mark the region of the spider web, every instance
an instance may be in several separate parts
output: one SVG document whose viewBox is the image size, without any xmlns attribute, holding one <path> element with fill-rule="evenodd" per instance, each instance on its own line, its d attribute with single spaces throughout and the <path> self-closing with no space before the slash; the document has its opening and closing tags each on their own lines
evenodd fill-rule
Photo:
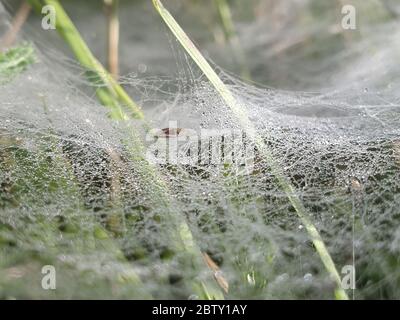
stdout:
<svg viewBox="0 0 400 320">
<path fill-rule="evenodd" d="M 0 270 L 0 296 L 4 298 L 70 298 L 196 298 L 190 283 L 207 278 L 212 271 L 206 268 L 201 270 L 188 260 L 186 250 L 177 250 L 177 225 L 188 224 L 195 245 L 218 266 L 218 279 L 229 284 L 227 298 L 332 298 L 335 285 L 326 272 L 300 219 L 273 175 L 269 165 L 241 130 L 235 117 L 197 68 L 176 44 L 171 44 L 178 70 L 175 77 L 141 77 L 136 74 L 127 74 L 119 80 L 144 108 L 148 122 L 135 121 L 119 122 L 109 120 L 107 112 L 84 87 L 88 84 L 81 75 L 86 71 L 56 50 L 41 50 L 44 40 L 38 36 L 29 40 L 35 41 L 38 61 L 11 82 L 0 86 Z M 399 285 L 398 259 L 400 247 L 399 208 L 400 139 L 397 52 L 400 40 L 391 23 L 384 23 L 368 38 L 348 46 L 345 57 L 324 88 L 316 92 L 279 90 L 246 83 L 215 65 L 220 76 L 246 111 L 255 127 L 295 190 L 320 233 L 339 271 L 346 265 L 356 265 L 356 298 L 396 298 Z M 54 265 L 57 271 L 57 291 L 49 292 L 40 288 L 41 266 Z M 154 145 L 161 151 L 169 150 L 174 144 L 178 148 L 174 158 L 157 156 L 158 162 L 148 156 Z M 229 149 L 232 135 L 239 139 L 239 149 Z M 320 62 L 338 63 L 343 53 Z M 217 154 L 217 161 L 211 161 L 213 149 Z M 373 56 L 365 48 L 375 48 Z M 243 145 L 249 152 L 241 155 Z"/>
</svg>

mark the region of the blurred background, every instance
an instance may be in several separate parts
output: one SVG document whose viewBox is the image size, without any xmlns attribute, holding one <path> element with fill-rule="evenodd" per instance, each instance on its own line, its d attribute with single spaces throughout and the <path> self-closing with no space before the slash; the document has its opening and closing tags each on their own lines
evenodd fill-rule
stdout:
<svg viewBox="0 0 400 320">
<path fill-rule="evenodd" d="M 165 0 L 165 5 L 199 47 L 204 55 L 226 71 L 236 74 L 246 80 L 281 89 L 298 90 L 316 90 L 329 87 L 339 87 L 346 82 L 361 81 L 379 67 L 379 73 L 391 73 L 380 79 L 386 82 L 394 78 L 392 58 L 396 61 L 399 52 L 393 53 L 394 43 L 396 38 L 400 5 L 396 0 L 194 0 Z M 120 75 L 135 73 L 141 76 L 172 76 L 177 72 L 177 45 L 153 8 L 150 0 L 119 0 L 120 35 L 119 58 Z M 63 0 L 63 4 L 95 55 L 103 64 L 107 63 L 107 16 L 104 2 L 100 0 Z M 44 49 L 57 49 L 71 55 L 69 50 L 54 30 L 45 31 L 40 28 L 41 21 L 39 15 L 31 14 L 23 31 L 32 39 L 38 32 Z M 342 10 L 343 5 L 352 5 L 356 8 L 357 30 L 344 30 L 341 25 L 343 17 Z M 16 13 L 22 2 L 15 0 L 1 0 L 12 15 Z M 391 53 L 382 53 L 382 49 L 391 46 Z"/>
</svg>

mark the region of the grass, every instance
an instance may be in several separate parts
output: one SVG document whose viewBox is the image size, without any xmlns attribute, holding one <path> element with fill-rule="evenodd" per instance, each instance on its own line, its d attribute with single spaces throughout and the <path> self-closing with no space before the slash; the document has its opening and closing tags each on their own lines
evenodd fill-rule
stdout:
<svg viewBox="0 0 400 320">
<path fill-rule="evenodd" d="M 134 118 L 143 119 L 144 115 L 138 104 L 133 101 L 120 85 L 108 72 L 93 55 L 83 39 L 58 0 L 27 0 L 37 12 L 41 12 L 42 5 L 53 5 L 57 13 L 56 26 L 57 30 L 65 41 L 70 47 L 75 56 L 82 66 L 87 69 L 88 78 L 93 84 L 96 89 L 96 93 L 102 104 L 110 108 L 111 112 L 111 117 L 115 119 L 121 119 L 128 120 L 127 114 L 123 110 L 124 108 L 128 109 L 130 114 L 132 114 Z"/>
<path fill-rule="evenodd" d="M 118 79 L 119 73 L 119 60 L 118 56 L 119 42 L 119 21 L 118 16 L 119 0 L 104 0 L 106 11 L 108 27 L 108 68 L 110 72 L 114 79 Z"/>
<path fill-rule="evenodd" d="M 126 129 L 126 138 L 125 143 L 129 151 L 132 160 L 140 171 L 142 179 L 141 183 L 148 186 L 153 194 L 152 197 L 157 198 L 159 202 L 153 205 L 162 208 L 163 222 L 174 229 L 175 233 L 170 235 L 170 243 L 171 249 L 175 252 L 184 252 L 188 262 L 193 265 L 194 270 L 200 271 L 206 269 L 207 271 L 207 265 L 200 250 L 195 241 L 189 227 L 186 223 L 184 218 L 177 213 L 173 205 L 168 187 L 156 170 L 144 157 L 145 152 L 144 147 L 140 142 L 140 138 L 134 128 L 130 127 Z M 100 101 L 112 110 L 111 117 L 116 120 L 125 120 L 129 119 L 129 115 L 124 110 L 120 103 L 128 104 L 135 118 L 143 119 L 144 115 L 140 109 L 129 97 L 124 90 L 104 68 L 93 55 L 82 38 L 60 3 L 56 0 L 46 0 L 42 1 L 28 0 L 37 12 L 41 12 L 41 6 L 45 4 L 53 5 L 57 13 L 57 29 L 60 34 L 73 51 L 78 61 L 86 68 L 95 72 L 105 85 L 105 87 L 97 88 L 97 94 Z M 224 295 L 211 275 L 211 271 L 206 272 L 210 275 L 209 279 L 199 281 L 193 280 L 190 285 L 192 289 L 200 298 L 209 299 L 223 299 Z"/>
<path fill-rule="evenodd" d="M 286 193 L 291 203 L 305 226 L 324 265 L 328 272 L 335 280 L 337 285 L 336 296 L 340 299 L 346 299 L 347 295 L 340 287 L 340 277 L 325 245 L 318 231 L 313 224 L 300 200 L 296 197 L 296 192 L 267 148 L 246 114 L 245 109 L 235 98 L 230 90 L 221 80 L 167 10 L 163 6 L 161 1 L 153 0 L 154 5 L 175 36 L 207 77 L 233 112 L 246 133 L 254 142 L 265 160 L 270 166 L 281 187 Z M 138 118 L 144 117 L 140 109 L 129 97 L 114 79 L 94 57 L 59 2 L 54 0 L 47 0 L 42 3 L 54 5 L 58 14 L 57 28 L 61 35 L 71 48 L 82 65 L 96 73 L 102 84 L 97 90 L 100 101 L 113 109 L 112 118 L 119 120 L 125 120 L 130 117 L 123 111 L 126 105 L 130 106 L 130 111 Z M 175 250 L 187 252 L 194 259 L 196 267 L 202 268 L 202 255 L 186 223 L 181 221 L 181 217 L 174 212 L 167 185 L 152 166 L 143 158 L 144 150 L 134 129 L 127 131 L 126 144 L 129 148 L 133 159 L 142 172 L 143 184 L 149 185 L 153 192 L 158 195 L 168 212 L 167 219 L 171 219 L 170 223 L 175 226 L 176 234 L 170 236 Z M 10 50 L 0 56 L 0 73 L 10 79 L 27 68 L 34 61 L 32 45 L 24 45 Z M 208 282 L 193 283 L 193 291 L 208 299 L 223 298 L 223 294 L 217 289 L 212 280 Z M 100 227 L 95 230 L 95 237 L 105 240 L 109 238 L 106 231 Z M 114 182 L 115 202 L 118 206 L 118 182 Z M 118 156 L 114 157 L 114 166 L 119 163 Z M 38 1 L 31 1 L 37 10 Z M 64 161 L 61 156 L 57 159 L 60 163 Z M 223 283 L 223 287 L 227 287 L 228 283 Z M 100 85 L 95 81 L 96 86 Z"/>
<path fill-rule="evenodd" d="M 20 30 L 26 21 L 31 11 L 31 7 L 28 3 L 24 2 L 22 2 L 13 20 L 9 29 L 0 41 L 0 51 L 1 51 L 10 47 L 14 45 L 15 41 Z"/>
<path fill-rule="evenodd" d="M 251 75 L 249 70 L 247 66 L 246 59 L 244 51 L 237 34 L 233 20 L 231 11 L 227 0 L 215 0 L 218 10 L 222 24 L 224 30 L 225 36 L 232 48 L 235 59 L 241 68 L 241 76 L 246 80 L 251 80 Z"/>
<path fill-rule="evenodd" d="M 247 115 L 245 106 L 239 103 L 235 98 L 227 86 L 221 80 L 184 31 L 179 25 L 174 18 L 159 0 L 153 0 L 154 6 L 164 21 L 176 38 L 206 76 L 231 110 L 247 135 L 255 144 L 262 157 L 270 167 L 280 186 L 285 192 L 290 202 L 295 209 L 299 217 L 305 226 L 316 249 L 328 273 L 336 283 L 335 298 L 347 300 L 348 296 L 341 286 L 341 279 L 334 263 L 317 229 L 310 219 L 302 203 L 296 194 L 296 192 L 290 182 L 285 176 L 283 171 L 279 166 L 277 162 L 252 123 Z"/>
<path fill-rule="evenodd" d="M 121 269 L 114 276 L 118 289 L 127 292 L 127 297 L 146 298 L 152 298 L 144 287 L 135 271 L 106 231 L 93 215 L 82 214 L 84 210 L 82 197 L 70 163 L 65 157 L 59 147 L 59 141 L 53 135 L 40 137 L 36 144 L 37 150 L 32 152 L 14 144 L 8 145 L 2 144 L 2 155 L 6 156 L 8 160 L 2 162 L 1 169 L 10 174 L 9 196 L 14 201 L 5 203 L 5 207 L 11 210 L 32 203 L 36 203 L 37 212 L 33 219 L 27 217 L 21 212 L 13 219 L 18 222 L 13 225 L 4 222 L 0 223 L 0 266 L 3 270 L 0 279 L 0 288 L 7 288 L 7 292 L 0 289 L 0 296 L 4 298 L 21 297 L 21 295 L 30 298 L 68 297 L 69 292 L 68 278 L 72 273 L 76 276 L 75 280 L 84 288 L 88 273 L 80 271 L 78 267 L 67 262 L 60 262 L 59 256 L 90 255 L 97 251 L 108 256 L 107 263 L 119 265 Z M 30 284 L 32 291 L 26 293 L 20 292 L 21 280 L 15 280 L 12 275 L 16 273 L 25 274 L 22 279 L 35 280 L 40 273 L 40 267 L 45 264 L 51 264 L 57 266 L 58 278 L 57 283 L 60 290 L 53 293 L 38 289 L 35 296 L 30 296 L 40 282 Z M 59 210 L 56 216 L 49 216 L 45 214 L 45 209 L 41 207 L 41 199 L 48 204 L 61 200 L 61 196 L 67 204 Z M 105 285 L 104 289 L 111 298 L 112 294 L 106 288 L 106 280 L 101 275 L 93 272 L 99 286 Z M 94 290 L 88 286 L 85 290 Z"/>
<path fill-rule="evenodd" d="M 169 258 L 151 260 L 150 251 L 143 250 L 144 258 L 131 257 L 121 242 L 128 242 L 135 250 L 140 231 L 133 218 L 126 215 L 127 197 L 134 197 L 135 193 L 124 193 L 126 178 L 137 178 L 144 190 L 142 203 L 152 208 L 140 214 L 156 213 L 154 219 L 161 227 L 152 233 L 155 242 L 158 233 L 178 255 L 184 252 L 187 259 L 179 261 L 178 265 L 186 276 L 184 284 L 193 287 L 189 290 L 205 298 L 223 297 L 218 289 L 212 294 L 216 284 L 211 277 L 205 285 L 193 276 L 193 269 L 202 271 L 204 257 L 209 268 L 218 275 L 217 282 L 225 292 L 229 287 L 229 297 L 273 298 L 280 297 L 329 297 L 334 288 L 331 283 L 322 289 L 316 286 L 327 282 L 327 273 L 335 279 L 335 287 L 341 289 L 333 256 L 338 267 L 351 263 L 349 231 L 345 230 L 351 218 L 355 221 L 353 233 L 360 241 L 361 249 L 356 250 L 366 258 L 357 258 L 357 296 L 392 297 L 397 293 L 396 279 L 398 260 L 390 250 L 378 248 L 377 244 L 384 236 L 396 234 L 385 224 L 364 224 L 361 218 L 368 210 L 370 219 L 390 219 L 390 210 L 395 211 L 397 174 L 386 177 L 390 169 L 398 172 L 399 148 L 396 140 L 391 146 L 396 169 L 384 167 L 388 162 L 376 165 L 385 177 L 378 177 L 375 185 L 370 182 L 375 178 L 367 174 L 367 181 L 352 182 L 353 205 L 346 186 L 329 193 L 330 187 L 322 183 L 327 179 L 331 183 L 353 173 L 350 169 L 338 176 L 335 168 L 347 161 L 356 164 L 351 150 L 332 149 L 332 158 L 321 160 L 316 169 L 323 171 L 316 179 L 317 189 L 311 191 L 317 199 L 309 199 L 308 189 L 300 194 L 305 197 L 300 201 L 297 188 L 306 179 L 315 177 L 308 163 L 298 166 L 305 171 L 305 176 L 295 177 L 297 168 L 283 170 L 275 154 L 291 143 L 280 139 L 282 146 L 273 144 L 279 139 L 275 137 L 263 138 L 245 113 L 246 107 L 212 69 L 184 32 L 163 7 L 157 7 L 176 36 L 236 116 L 238 121 L 257 146 L 262 158 L 253 180 L 237 176 L 227 168 L 211 185 L 212 192 L 224 198 L 224 208 L 218 207 L 221 202 L 206 203 L 212 196 L 193 193 L 201 188 L 191 186 L 186 190 L 193 194 L 187 200 L 185 193 L 179 194 L 177 200 L 157 168 L 146 161 L 137 128 L 130 128 L 121 121 L 121 130 L 125 130 L 124 146 L 119 150 L 102 150 L 102 155 L 108 159 L 107 169 L 112 173 L 109 192 L 103 199 L 107 204 L 98 212 L 88 211 L 84 206 L 83 184 L 68 167 L 72 164 L 86 159 L 85 154 L 71 160 L 67 151 L 57 149 L 65 136 L 57 137 L 57 132 L 52 130 L 42 135 L 26 138 L 26 144 L 34 140 L 35 151 L 27 150 L 14 141 L 7 146 L 8 131 L 4 137 L 0 131 L 0 171 L 28 177 L 10 185 L 1 185 L 0 207 L 6 202 L 5 217 L 11 217 L 8 210 L 14 206 L 24 205 L 35 212 L 44 199 L 53 200 L 66 209 L 53 221 L 40 212 L 34 220 L 15 228 L 0 222 L 1 267 L 4 272 L 0 276 L 0 296 L 13 297 L 11 279 L 16 274 L 30 272 L 30 260 L 35 261 L 30 250 L 38 243 L 44 243 L 49 254 L 40 255 L 38 260 L 51 263 L 57 260 L 57 255 L 64 249 L 57 239 L 63 237 L 72 244 L 69 253 L 86 255 L 105 252 L 112 263 L 124 264 L 128 273 L 117 278 L 131 277 L 127 298 L 141 283 L 134 271 L 138 263 L 150 270 L 153 260 L 168 269 Z M 2 73 L 8 82 L 26 70 L 35 60 L 28 62 L 32 55 L 24 53 L 24 44 L 0 55 Z M 109 107 L 117 106 L 113 118 L 119 120 L 129 119 L 134 112 L 118 99 L 92 67 L 88 73 L 96 89 L 104 89 L 106 98 L 104 104 L 111 100 Z M 283 272 L 297 281 L 277 292 L 273 285 Z M 171 186 L 180 190 L 188 182 L 198 182 L 190 176 L 179 178 L 179 168 L 172 174 L 175 179 Z M 160 276 L 149 290 L 177 288 Z M 310 271 L 315 287 L 301 286 L 304 273 Z M 306 158 L 301 153 L 297 157 L 281 160 L 295 165 L 301 157 Z M 227 272 L 229 283 L 220 275 L 219 267 L 212 258 Z M 196 233 L 195 240 L 183 216 L 187 216 Z M 95 297 L 99 292 L 92 288 L 85 292 L 86 296 Z M 280 236 L 280 232 L 295 237 L 292 243 Z M 80 280 L 70 279 L 72 286 L 85 286 Z M 337 289 L 335 297 L 345 299 L 346 293 Z M 384 157 L 381 151 L 366 150 L 363 157 L 375 152 Z M 71 264 L 70 274 L 81 277 Z M 135 122 L 135 126 L 147 125 L 145 120 Z M 314 242 L 307 241 L 303 226 L 307 227 L 308 237 Z M 54 154 L 58 155 L 50 162 L 44 159 Z M 80 36 L 70 31 L 69 40 Z M 261 179 L 266 189 L 253 182 Z M 52 192 L 42 188 L 44 184 L 52 187 Z M 300 135 L 298 142 L 310 142 Z M 72 202 L 79 197 L 79 205 L 74 206 Z M 207 250 L 207 255 L 200 251 L 199 245 Z M 323 166 L 334 166 L 331 172 Z M 356 169 L 363 172 L 363 163 Z M 186 210 L 184 201 L 191 201 Z M 278 198 L 269 197 L 272 191 Z M 298 153 L 302 146 L 293 148 Z M 239 267 L 232 263 L 237 258 Z M 50 111 L 44 105 L 46 116 Z M 348 160 L 340 159 L 346 153 Z M 269 178 L 272 172 L 277 179 Z M 265 139 L 272 143 L 265 146 Z M 384 240 L 389 247 L 391 240 Z M 83 62 L 88 57 L 80 56 Z M 43 205 L 43 212 L 49 208 Z M 314 224 L 319 221 L 318 230 Z M 194 268 L 190 261 L 193 256 Z M 105 297 L 110 293 L 103 291 Z M 32 197 L 28 196 L 33 189 Z"/>
<path fill-rule="evenodd" d="M 109 255 L 107 263 L 119 265 L 121 270 L 113 275 L 118 285 L 114 288 L 126 292 L 128 297 L 151 298 L 137 274 L 103 226 L 96 220 L 95 216 L 88 216 L 80 213 L 84 211 L 82 197 L 70 163 L 66 158 L 60 147 L 61 144 L 48 113 L 48 109 L 45 97 L 41 96 L 44 113 L 48 118 L 49 126 L 47 135 L 37 137 L 39 142 L 35 141 L 35 151 L 25 149 L 22 142 L 23 138 L 14 139 L 0 136 L 0 172 L 8 178 L 2 181 L 0 203 L 1 208 L 11 210 L 25 206 L 30 203 L 40 203 L 39 198 L 48 205 L 63 198 L 68 205 L 60 210 L 56 216 L 50 217 L 42 213 L 36 215 L 34 219 L 26 218 L 21 212 L 13 218 L 19 222 L 12 226 L 0 220 L 0 267 L 3 271 L 0 277 L 0 298 L 24 297 L 31 298 L 68 297 L 67 290 L 62 290 L 60 296 L 39 289 L 34 297 L 19 291 L 25 278 L 33 279 L 35 281 L 29 284 L 35 293 L 37 286 L 36 275 L 40 274 L 40 267 L 45 264 L 57 265 L 59 272 L 60 286 L 67 287 L 68 278 L 72 273 L 79 277 L 79 282 L 84 288 L 86 276 L 78 270 L 75 266 L 59 262 L 60 254 L 89 254 L 96 248 L 101 248 L 102 253 Z M 33 45 L 24 43 L 11 49 L 0 55 L 0 75 L 10 81 L 28 68 L 36 59 Z M 101 275 L 96 275 L 99 286 L 107 287 L 107 279 L 102 279 Z M 33 248 L 40 244 L 46 249 L 35 252 Z M 89 221 L 91 228 L 83 230 L 82 226 L 87 225 Z M 45 212 L 39 205 L 38 212 Z M 93 290 L 90 286 L 87 290 Z"/>
<path fill-rule="evenodd" d="M 22 43 L 22 44 L 12 48 L 10 48 L 4 52 L 0 52 L 0 85 L 9 82 L 15 78 L 19 74 L 27 69 L 31 65 L 37 60 L 34 53 L 34 49 L 32 45 L 28 43 Z"/>
<path fill-rule="evenodd" d="M 256 143 L 262 156 L 252 176 L 236 176 L 234 170 L 219 171 L 208 188 L 208 177 L 194 177 L 190 174 L 198 168 L 157 168 L 146 161 L 137 129 L 122 120 L 112 124 L 125 132 L 124 142 L 118 150 L 101 148 L 97 143 L 79 138 L 77 149 L 60 148 L 69 138 L 69 129 L 59 135 L 56 130 L 42 125 L 39 133 L 6 125 L 0 132 L 0 263 L 2 271 L 0 278 L 0 297 L 43 297 L 44 293 L 24 281 L 33 278 L 43 263 L 56 264 L 62 271 L 60 297 L 110 297 L 110 288 L 101 277 L 96 277 L 96 287 L 87 286 L 86 280 L 91 281 L 77 267 L 92 256 L 106 254 L 111 264 L 123 265 L 124 272 L 109 279 L 109 284 L 127 288 L 124 295 L 117 290 L 115 297 L 130 297 L 142 286 L 153 291 L 140 293 L 139 297 L 165 297 L 167 292 L 174 298 L 182 293 L 198 293 L 203 298 L 216 298 L 210 290 L 216 283 L 210 278 L 205 288 L 196 273 L 201 271 L 204 257 L 217 282 L 229 298 L 331 298 L 334 287 L 327 276 L 338 274 L 332 258 L 338 266 L 357 263 L 357 283 L 356 298 L 394 297 L 398 292 L 398 243 L 397 219 L 399 151 L 397 140 L 390 142 L 392 153 L 385 152 L 373 145 L 365 149 L 359 146 L 360 138 L 354 151 L 348 143 L 329 144 L 329 155 L 316 147 L 317 155 L 310 155 L 314 149 L 306 135 L 309 131 L 302 132 L 293 140 L 290 132 L 282 139 L 271 135 L 265 139 L 246 117 L 245 107 L 239 97 L 245 97 L 253 89 L 238 85 L 234 91 L 206 67 L 197 49 L 192 53 L 222 98 L 236 113 L 238 121 Z M 8 84 L 4 90 L 18 94 L 16 87 L 22 87 L 17 76 L 26 71 L 35 60 L 35 55 L 22 44 L 1 54 L 0 72 Z M 109 183 L 109 188 L 98 196 L 104 205 L 96 211 L 85 206 L 91 195 L 84 191 L 92 185 L 86 179 L 98 169 L 97 155 L 107 168 L 101 183 Z M 152 230 L 146 227 L 152 242 L 165 241 L 174 251 L 174 257 L 157 256 L 159 250 L 145 247 L 141 227 L 154 217 L 138 220 L 153 215 L 160 228 Z M 192 288 L 183 291 L 181 284 L 171 283 L 166 275 L 171 263 L 176 263 L 184 277 L 184 285 Z M 133 112 L 118 100 L 115 116 L 117 120 L 129 119 Z M 94 70 L 86 72 L 95 88 L 108 89 Z M 10 118 L 11 123 L 19 120 L 18 115 L 31 104 L 23 105 L 25 97 L 18 97 L 15 111 L 18 116 Z M 73 262 L 57 264 L 61 252 L 82 257 Z M 60 103 L 55 92 L 47 110 L 44 96 L 45 115 L 50 117 L 63 115 L 51 114 L 52 107 Z M 147 274 L 155 262 L 164 274 L 151 279 Z M 137 186 L 126 179 L 142 180 L 136 184 L 144 192 L 126 192 L 127 187 Z M 80 176 L 78 172 L 83 166 L 76 168 L 77 162 L 94 163 Z M 46 216 L 52 209 L 51 204 L 63 208 L 55 218 Z M 2 104 L 12 106 L 14 97 L 7 93 Z M 352 257 L 350 236 L 354 237 L 357 250 Z M 25 220 L 24 210 L 31 210 L 35 219 Z M 69 119 L 78 104 L 65 114 L 67 124 L 75 118 Z M 358 177 L 348 186 L 345 180 L 354 174 Z M 302 154 L 304 143 L 310 145 L 310 153 Z M 86 154 L 80 142 L 92 144 Z M 144 120 L 134 122 L 135 126 L 147 125 Z M 190 39 L 182 38 L 183 45 L 190 46 Z M 16 217 L 20 225 L 6 223 Z M 30 72 L 33 81 L 43 79 Z M 48 252 L 36 250 L 40 243 Z M 282 152 L 282 159 L 269 152 Z M 347 298 L 342 292 L 336 292 L 338 298 Z M 27 95 L 35 95 L 36 90 L 28 89 Z M 196 100 L 188 92 L 189 104 Z M 195 239 L 183 217 L 188 219 Z M 193 255 L 196 266 L 192 267 L 190 260 Z M 261 93 L 256 98 L 271 98 Z M 304 279 L 306 271 L 313 280 Z M 143 204 L 143 210 L 131 202 Z M 28 274 L 18 280 L 13 280 L 21 274 Z M 220 274 L 226 272 L 228 283 Z M 206 166 L 204 171 L 217 172 Z M 333 46 L 324 54 L 332 54 Z M 302 106 L 308 102 L 295 100 Z M 279 135 L 280 127 L 272 128 Z M 318 160 L 319 152 L 323 152 L 323 158 Z M 77 98 L 85 105 L 89 101 Z M 298 125 L 287 123 L 290 129 Z M 312 182 L 303 188 L 305 180 Z M 353 230 L 348 229 L 353 218 Z M 171 177 L 171 185 L 164 182 Z M 199 245 L 208 253 L 200 252 Z M 268 148 L 262 146 L 266 139 Z M 8 183 L 7 174 L 13 179 Z M 116 99 L 111 93 L 109 99 Z"/>
</svg>

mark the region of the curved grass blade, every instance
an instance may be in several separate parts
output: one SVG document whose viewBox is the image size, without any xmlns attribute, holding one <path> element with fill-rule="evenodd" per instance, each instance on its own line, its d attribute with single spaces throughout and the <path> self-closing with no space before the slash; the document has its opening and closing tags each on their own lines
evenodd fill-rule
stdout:
<svg viewBox="0 0 400 320">
<path fill-rule="evenodd" d="M 251 80 L 251 75 L 250 71 L 247 66 L 245 54 L 237 34 L 235 28 L 233 21 L 232 14 L 228 4 L 227 0 L 215 0 L 218 10 L 226 38 L 230 44 L 233 50 L 233 53 L 237 62 L 240 66 L 241 70 L 241 76 L 247 80 Z"/>
<path fill-rule="evenodd" d="M 56 29 L 70 47 L 77 59 L 83 67 L 87 68 L 92 73 L 87 75 L 89 79 L 97 88 L 96 93 L 102 104 L 111 108 L 113 118 L 119 118 L 123 117 L 122 107 L 124 106 L 129 108 L 135 118 L 142 119 L 144 118 L 142 110 L 129 96 L 121 86 L 108 72 L 94 56 L 90 50 L 58 0 L 27 0 L 34 7 L 36 11 L 41 12 L 42 6 L 47 5 L 53 6 L 57 15 L 56 24 Z"/>
<path fill-rule="evenodd" d="M 219 77 L 176 21 L 174 18 L 164 6 L 160 0 L 152 0 L 154 6 L 171 31 L 187 52 L 206 76 L 223 99 L 232 111 L 249 138 L 254 142 L 265 161 L 269 164 L 272 172 L 305 226 L 314 245 L 327 271 L 336 284 L 335 297 L 341 300 L 347 300 L 348 296 L 341 286 L 341 278 L 331 257 L 317 229 L 309 217 L 304 206 L 298 197 L 292 185 L 277 162 L 250 120 L 243 105 L 236 100 L 232 93 Z"/>
<path fill-rule="evenodd" d="M 191 231 L 184 218 L 176 212 L 172 203 L 173 198 L 166 183 L 157 171 L 157 169 L 149 163 L 145 157 L 145 149 L 141 142 L 137 131 L 131 125 L 126 128 L 121 128 L 121 130 L 126 130 L 126 139 L 124 142 L 136 167 L 140 170 L 142 183 L 148 187 L 159 201 L 157 207 L 163 208 L 163 213 L 164 219 L 174 230 L 175 234 L 170 235 L 170 244 L 175 252 L 183 252 L 192 268 L 199 272 L 204 271 L 205 274 L 211 276 L 204 279 L 190 281 L 190 285 L 193 291 L 202 299 L 224 299 L 224 295 L 215 282 L 204 261 L 199 246 L 196 244 Z M 91 70 L 96 71 L 108 87 L 104 88 L 100 87 L 97 91 L 98 98 L 103 104 L 112 108 L 112 112 L 111 117 L 115 120 L 128 120 L 129 116 L 121 107 L 119 103 L 131 101 L 129 96 L 124 90 L 112 77 L 97 60 L 92 54 L 76 28 L 62 7 L 58 0 L 28 0 L 36 11 L 40 12 L 43 4 L 49 4 L 55 7 L 57 15 L 57 28 L 60 34 L 69 45 L 82 65 Z M 135 116 L 140 119 L 145 119 L 141 110 L 132 105 L 132 109 L 137 111 Z M 149 125 L 144 120 L 143 124 L 145 128 Z"/>
</svg>

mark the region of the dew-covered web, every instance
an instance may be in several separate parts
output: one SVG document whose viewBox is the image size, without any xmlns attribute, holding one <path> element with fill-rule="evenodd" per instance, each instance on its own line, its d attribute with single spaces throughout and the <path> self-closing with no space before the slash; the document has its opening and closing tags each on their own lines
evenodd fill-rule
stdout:
<svg viewBox="0 0 400 320">
<path fill-rule="evenodd" d="M 177 68 L 176 75 L 169 77 L 146 77 L 131 73 L 119 80 L 144 109 L 147 121 L 112 121 L 106 111 L 85 88 L 84 70 L 57 50 L 42 50 L 44 40 L 37 35 L 35 49 L 38 61 L 9 82 L 0 86 L 0 298 L 70 297 L 81 298 L 199 298 L 196 285 L 211 278 L 229 298 L 333 298 L 335 284 L 326 271 L 306 229 L 268 163 L 246 135 L 234 115 L 195 65 L 174 40 L 170 40 Z M 347 265 L 356 265 L 356 298 L 398 298 L 400 236 L 399 221 L 400 125 L 398 82 L 400 70 L 397 66 L 399 47 L 398 23 L 380 23 L 367 38 L 349 43 L 346 50 L 318 63 L 320 67 L 331 66 L 330 79 L 310 77 L 311 85 L 326 80 L 326 87 L 316 92 L 278 90 L 244 82 L 217 66 L 213 66 L 243 108 L 276 162 L 290 182 L 325 243 L 339 272 Z M 42 265 L 54 265 L 57 271 L 57 291 L 44 291 L 40 285 Z M 154 147 L 178 145 L 179 157 L 172 156 L 148 158 Z M 247 153 L 237 161 L 227 158 L 232 135 L 241 142 L 233 154 L 237 156 L 246 148 Z M 0 7 L 1 23 L 8 24 L 4 9 Z M 217 142 L 216 158 L 212 158 L 213 143 Z M 295 69 L 293 77 L 301 77 L 301 70 Z"/>
</svg>

